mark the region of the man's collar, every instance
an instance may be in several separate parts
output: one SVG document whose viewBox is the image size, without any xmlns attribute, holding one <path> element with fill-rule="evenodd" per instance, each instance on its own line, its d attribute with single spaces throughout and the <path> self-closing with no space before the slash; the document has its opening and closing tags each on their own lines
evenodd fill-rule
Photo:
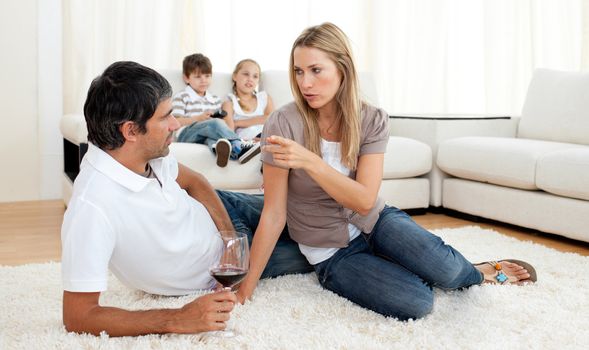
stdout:
<svg viewBox="0 0 589 350">
<path fill-rule="evenodd" d="M 217 101 L 216 100 L 213 94 L 211 94 L 208 90 L 206 91 L 204 96 L 200 96 L 190 85 L 187 85 L 185 89 L 185 90 L 190 96 L 193 100 L 203 100 L 203 99 L 211 103 L 215 103 Z"/>
<path fill-rule="evenodd" d="M 88 150 L 84 158 L 97 170 L 112 180 L 124 187 L 134 192 L 139 192 L 144 189 L 151 180 L 136 173 L 126 167 L 115 159 L 109 154 L 91 143 L 88 143 Z M 161 166 L 161 162 L 153 162 L 149 162 L 158 176 L 161 172 L 161 169 L 155 169 L 156 167 Z"/>
</svg>

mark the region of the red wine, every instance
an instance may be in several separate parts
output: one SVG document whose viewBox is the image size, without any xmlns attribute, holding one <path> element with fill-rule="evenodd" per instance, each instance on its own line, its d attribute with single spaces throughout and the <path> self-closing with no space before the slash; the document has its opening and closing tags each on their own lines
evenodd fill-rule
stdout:
<svg viewBox="0 0 589 350">
<path fill-rule="evenodd" d="M 211 269 L 210 273 L 212 277 L 213 277 L 220 283 L 225 287 L 231 287 L 238 283 L 242 281 L 247 273 L 248 272 L 244 269 L 233 267 L 219 267 Z"/>
</svg>

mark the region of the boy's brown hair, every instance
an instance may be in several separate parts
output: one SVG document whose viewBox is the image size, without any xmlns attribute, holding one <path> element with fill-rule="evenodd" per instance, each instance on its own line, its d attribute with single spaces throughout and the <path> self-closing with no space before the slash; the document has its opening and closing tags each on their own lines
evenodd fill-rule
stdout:
<svg viewBox="0 0 589 350">
<path fill-rule="evenodd" d="M 212 74 L 212 64 L 209 58 L 199 53 L 186 56 L 183 61 L 183 72 L 184 76 L 189 77 L 190 74 L 196 71 L 200 72 L 202 74 Z"/>
</svg>

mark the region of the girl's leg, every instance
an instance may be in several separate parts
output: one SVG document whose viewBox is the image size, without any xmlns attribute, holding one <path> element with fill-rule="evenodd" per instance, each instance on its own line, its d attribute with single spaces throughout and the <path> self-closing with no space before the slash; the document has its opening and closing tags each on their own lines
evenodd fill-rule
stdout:
<svg viewBox="0 0 589 350">
<path fill-rule="evenodd" d="M 386 316 L 396 317 L 401 320 L 418 319 L 430 313 L 433 307 L 433 292 L 430 286 L 418 276 L 400 265 L 377 256 L 373 255 L 364 237 L 361 236 L 352 241 L 348 247 L 340 249 L 333 257 L 316 265 L 315 268 L 321 285 L 327 289 L 361 306 Z"/>
<path fill-rule="evenodd" d="M 411 271 L 433 286 L 448 289 L 462 288 L 481 283 L 483 279 L 482 274 L 454 248 L 444 243 L 442 239 L 426 230 L 417 224 L 404 212 L 396 208 L 387 206 L 382 212 L 372 232 L 369 237 L 369 241 L 375 253 L 399 264 Z"/>
</svg>

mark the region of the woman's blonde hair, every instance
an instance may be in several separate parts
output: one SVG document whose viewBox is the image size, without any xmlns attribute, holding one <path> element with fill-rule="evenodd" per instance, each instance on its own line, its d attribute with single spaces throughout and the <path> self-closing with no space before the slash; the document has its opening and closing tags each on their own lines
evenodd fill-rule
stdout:
<svg viewBox="0 0 589 350">
<path fill-rule="evenodd" d="M 336 108 L 336 124 L 339 123 L 339 132 L 341 136 L 341 162 L 352 171 L 356 169 L 359 151 L 362 100 L 360 99 L 358 78 L 350 45 L 347 37 L 343 31 L 334 24 L 327 22 L 320 25 L 306 28 L 294 42 L 291 50 L 289 68 L 290 84 L 297 108 L 303 117 L 304 125 L 305 146 L 314 153 L 321 155 L 319 126 L 317 121 L 318 111 L 308 105 L 297 85 L 294 63 L 294 52 L 296 48 L 301 47 L 315 48 L 325 52 L 334 63 L 341 75 L 341 84 L 335 96 Z"/>
<path fill-rule="evenodd" d="M 241 108 L 243 109 L 247 108 L 242 103 L 239 98 L 237 91 L 235 79 L 234 81 L 233 78 L 246 63 L 252 63 L 256 65 L 258 69 L 259 73 L 259 77 L 261 80 L 261 75 L 262 75 L 260 66 L 255 60 L 248 58 L 242 60 L 238 62 L 232 74 L 232 90 Z M 255 95 L 256 91 L 254 91 Z"/>
</svg>

